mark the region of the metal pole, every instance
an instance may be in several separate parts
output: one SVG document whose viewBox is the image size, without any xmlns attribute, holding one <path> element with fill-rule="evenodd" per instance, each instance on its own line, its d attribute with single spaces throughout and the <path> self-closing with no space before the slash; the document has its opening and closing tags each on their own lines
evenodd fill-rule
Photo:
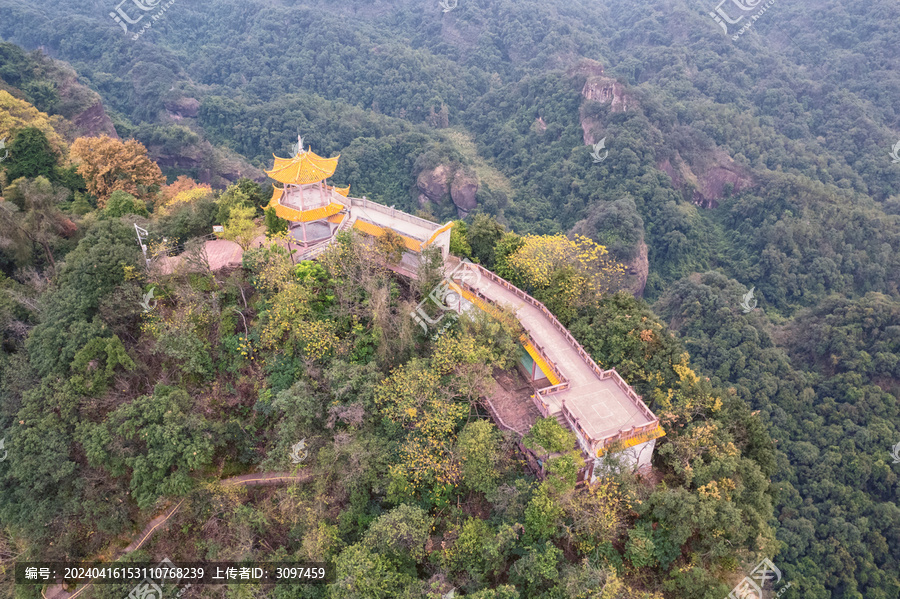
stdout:
<svg viewBox="0 0 900 599">
<path fill-rule="evenodd" d="M 149 232 L 135 224 L 134 225 L 137 236 L 138 241 L 140 246 L 147 266 L 149 267 L 150 261 L 147 257 L 147 247 L 142 241 L 148 237 L 149 237 Z"/>
</svg>

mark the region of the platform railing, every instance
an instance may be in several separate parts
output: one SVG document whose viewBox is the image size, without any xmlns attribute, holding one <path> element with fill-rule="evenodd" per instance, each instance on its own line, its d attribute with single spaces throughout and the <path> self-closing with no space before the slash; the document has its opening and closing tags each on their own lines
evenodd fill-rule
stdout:
<svg viewBox="0 0 900 599">
<path fill-rule="evenodd" d="M 608 370 L 602 369 L 575 338 L 543 304 L 525 292 L 494 273 L 479 265 L 467 262 L 465 267 L 474 269 L 482 276 L 503 287 L 539 310 L 564 337 L 568 343 L 578 354 L 581 358 L 597 375 L 602 380 L 611 379 L 636 405 L 641 412 L 654 421 L 656 417 L 643 401 L 641 397 L 630 387 L 614 369 Z M 559 379 L 565 380 L 564 376 Z"/>
</svg>

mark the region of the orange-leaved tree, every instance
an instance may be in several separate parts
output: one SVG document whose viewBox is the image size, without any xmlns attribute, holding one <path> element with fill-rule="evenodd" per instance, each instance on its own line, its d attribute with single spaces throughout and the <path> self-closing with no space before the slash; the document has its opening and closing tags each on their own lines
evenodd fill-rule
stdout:
<svg viewBox="0 0 900 599">
<path fill-rule="evenodd" d="M 91 138 L 85 137 L 76 139 L 70 150 L 71 155 L 78 164 L 78 173 L 84 178 L 88 191 L 98 198 L 98 205 L 102 208 L 111 194 L 117 190 L 122 190 L 143 199 L 147 197 L 154 188 L 162 185 L 165 180 L 158 165 L 149 158 L 145 146 L 136 140 L 123 141 L 104 136 Z"/>
</svg>

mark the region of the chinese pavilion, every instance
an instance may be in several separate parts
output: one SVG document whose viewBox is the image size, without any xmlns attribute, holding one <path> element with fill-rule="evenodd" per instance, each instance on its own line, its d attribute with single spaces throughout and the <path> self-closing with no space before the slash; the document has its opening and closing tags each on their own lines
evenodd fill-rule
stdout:
<svg viewBox="0 0 900 599">
<path fill-rule="evenodd" d="M 324 158 L 307 149 L 303 150 L 302 139 L 298 137 L 297 152 L 292 158 L 281 158 L 273 155 L 276 160 L 271 171 L 264 171 L 273 179 L 282 184 L 281 189 L 276 185 L 269 207 L 274 208 L 277 215 L 291 223 L 290 235 L 305 247 L 330 238 L 345 217 L 347 198 L 350 187 L 338 188 L 327 185 L 327 180 L 335 173 L 340 155 L 333 158 Z"/>
</svg>

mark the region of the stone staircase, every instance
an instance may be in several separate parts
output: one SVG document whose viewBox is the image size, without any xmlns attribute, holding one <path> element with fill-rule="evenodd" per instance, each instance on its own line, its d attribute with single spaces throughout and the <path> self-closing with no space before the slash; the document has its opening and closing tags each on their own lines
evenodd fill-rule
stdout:
<svg viewBox="0 0 900 599">
<path fill-rule="evenodd" d="M 553 415 L 554 417 L 560 424 L 564 429 L 574 432 L 571 426 L 561 411 L 560 411 Z"/>
</svg>

